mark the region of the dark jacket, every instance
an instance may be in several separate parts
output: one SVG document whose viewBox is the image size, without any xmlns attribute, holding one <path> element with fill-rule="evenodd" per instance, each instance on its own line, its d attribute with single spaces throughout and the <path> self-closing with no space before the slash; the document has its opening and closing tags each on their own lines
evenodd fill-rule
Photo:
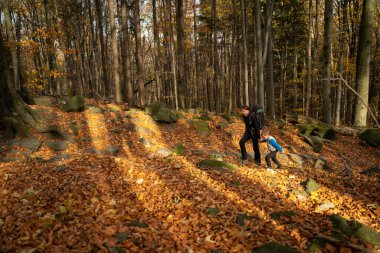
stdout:
<svg viewBox="0 0 380 253">
<path fill-rule="evenodd" d="M 254 113 L 251 112 L 248 116 L 242 116 L 245 124 L 245 129 L 246 133 L 248 131 L 252 133 L 252 134 L 259 135 L 259 130 L 260 130 L 258 121 L 257 120 L 254 116 Z"/>
</svg>

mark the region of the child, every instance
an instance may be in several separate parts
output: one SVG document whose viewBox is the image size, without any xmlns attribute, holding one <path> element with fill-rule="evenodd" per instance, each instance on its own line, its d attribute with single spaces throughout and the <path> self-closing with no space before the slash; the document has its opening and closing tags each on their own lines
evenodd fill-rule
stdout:
<svg viewBox="0 0 380 253">
<path fill-rule="evenodd" d="M 261 142 L 267 142 L 268 148 L 268 149 L 270 152 L 270 153 L 266 155 L 265 159 L 267 164 L 268 169 L 272 169 L 270 160 L 272 159 L 276 164 L 278 167 L 276 168 L 281 168 L 282 166 L 276 158 L 276 154 L 279 150 L 281 154 L 283 151 L 282 147 L 276 142 L 275 138 L 274 138 L 269 134 L 269 130 L 266 128 L 265 128 L 262 133 L 263 139 L 262 138 Z"/>
</svg>

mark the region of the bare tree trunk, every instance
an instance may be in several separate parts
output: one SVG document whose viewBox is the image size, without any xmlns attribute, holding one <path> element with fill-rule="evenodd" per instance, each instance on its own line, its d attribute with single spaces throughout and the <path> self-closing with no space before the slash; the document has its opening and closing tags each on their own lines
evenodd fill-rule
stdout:
<svg viewBox="0 0 380 253">
<path fill-rule="evenodd" d="M 233 1 L 233 28 L 231 42 L 231 54 L 230 58 L 229 81 L 229 88 L 228 107 L 228 113 L 229 115 L 232 111 L 233 105 L 233 83 L 234 77 L 233 79 L 235 67 L 235 54 L 236 34 L 237 26 L 236 15 L 237 17 L 235 1 Z"/>
<path fill-rule="evenodd" d="M 313 15 L 312 17 L 313 9 L 313 1 L 309 0 L 309 11 L 308 16 L 309 14 L 308 21 L 308 37 L 307 58 L 307 81 L 306 94 L 305 115 L 307 117 L 309 116 L 310 104 L 312 90 L 311 83 L 312 62 L 312 57 L 311 53 L 312 45 L 312 25 Z"/>
<path fill-rule="evenodd" d="M 103 31 L 103 18 L 101 5 L 100 0 L 95 0 L 95 2 L 97 18 L 98 31 L 100 47 L 102 75 L 103 79 L 104 92 L 104 96 L 108 97 L 109 95 L 109 88 L 107 72 L 106 65 L 106 51 L 104 42 Z"/>
<path fill-rule="evenodd" d="M 174 33 L 172 23 L 172 14 L 171 1 L 169 0 L 167 2 L 168 18 L 169 18 L 168 22 L 170 35 L 170 49 L 172 64 L 171 62 L 173 79 L 174 91 L 174 97 L 175 107 L 177 111 L 179 109 L 178 96 L 177 73 L 177 65 L 175 53 L 175 48 Z"/>
<path fill-rule="evenodd" d="M 298 70 L 297 72 L 298 64 L 298 57 L 297 53 L 298 53 L 296 44 L 295 46 L 294 44 L 294 55 L 293 70 L 293 74 L 292 93 L 292 103 L 291 107 L 295 112 L 298 108 Z"/>
<path fill-rule="evenodd" d="M 260 0 L 255 0 L 255 11 L 256 39 L 256 48 L 257 70 L 258 92 L 258 104 L 259 104 L 264 107 L 264 96 L 265 98 L 264 89 L 263 66 L 263 57 L 262 51 L 263 53 L 261 30 L 261 15 Z"/>
<path fill-rule="evenodd" d="M 3 9 L 5 20 L 6 30 L 8 38 L 8 41 L 11 43 L 15 41 L 13 30 L 12 20 L 11 19 L 9 5 L 9 0 L 4 0 L 3 5 Z M 11 49 L 12 69 L 14 80 L 15 89 L 18 90 L 20 89 L 20 82 L 18 72 L 19 74 L 19 65 L 17 59 L 17 55 L 16 48 L 12 47 Z"/>
<path fill-rule="evenodd" d="M 331 57 L 332 35 L 332 24 L 333 10 L 333 6 L 334 0 L 326 0 L 325 3 L 324 27 L 324 33 L 323 56 L 323 67 L 322 71 L 323 83 L 323 116 L 322 118 L 325 123 L 331 124 L 332 120 L 331 109 L 331 86 L 330 82 L 331 72 Z"/>
<path fill-rule="evenodd" d="M 141 106 L 146 104 L 146 99 L 144 83 L 144 65 L 143 67 L 144 60 L 142 48 L 141 43 L 141 36 L 140 15 L 140 1 L 138 0 L 134 0 L 134 12 L 135 34 L 136 54 L 137 76 L 138 84 L 140 96 L 140 102 Z"/>
<path fill-rule="evenodd" d="M 154 41 L 155 51 L 154 60 L 156 85 L 156 89 L 157 99 L 161 101 L 161 79 L 160 60 L 161 56 L 160 51 L 160 45 L 158 29 L 157 18 L 157 13 L 156 0 L 152 0 L 153 16 L 153 27 Z"/>
<path fill-rule="evenodd" d="M 359 32 L 359 42 L 357 54 L 356 69 L 356 88 L 361 98 L 362 96 L 363 102 L 358 98 L 355 99 L 354 123 L 355 126 L 364 127 L 367 125 L 368 100 L 369 86 L 370 62 L 371 57 L 372 39 L 372 35 L 374 31 L 374 20 L 376 9 L 377 0 L 364 0 L 361 20 Z"/>
<path fill-rule="evenodd" d="M 267 79 L 268 83 L 267 90 L 267 109 L 268 115 L 271 119 L 275 118 L 275 112 L 274 103 L 275 105 L 274 96 L 274 91 L 273 70 L 273 62 L 272 41 L 272 31 L 271 24 L 267 24 L 267 39 L 268 37 L 267 44 L 267 54 L 266 58 L 268 62 L 267 63 Z M 272 0 L 268 0 L 267 5 L 267 15 L 271 16 L 272 14 Z M 269 20 L 266 22 L 270 22 Z"/>
<path fill-rule="evenodd" d="M 202 91 L 202 87 L 201 83 L 199 79 L 199 65 L 198 44 L 198 35 L 197 18 L 196 1 L 194 0 L 193 5 L 193 21 L 194 45 L 194 72 L 193 83 L 195 91 L 195 96 L 196 106 L 200 105 L 199 101 L 201 98 Z"/>
<path fill-rule="evenodd" d="M 244 77 L 244 100 L 246 105 L 249 105 L 249 97 L 248 80 L 248 76 L 247 49 L 246 27 L 246 15 L 245 0 L 240 0 L 241 6 L 242 26 L 243 53 L 243 57 Z"/>
<path fill-rule="evenodd" d="M 182 109 L 186 108 L 185 107 L 185 95 L 186 85 L 184 71 L 185 58 L 184 53 L 184 21 L 183 4 L 183 0 L 175 0 L 176 6 L 176 21 L 177 43 L 177 67 L 178 65 L 177 72 L 177 80 L 178 78 L 177 85 L 178 83 L 179 107 Z"/>
<path fill-rule="evenodd" d="M 212 6 L 213 32 L 213 64 L 214 70 L 213 81 L 213 85 L 215 97 L 213 99 L 214 103 L 214 107 L 217 113 L 221 112 L 220 111 L 220 96 L 218 93 L 220 90 L 220 67 L 218 57 L 219 59 L 218 52 L 217 31 L 217 17 L 216 0 L 212 0 Z"/>
<path fill-rule="evenodd" d="M 131 64 L 130 53 L 130 41 L 128 27 L 128 11 L 127 0 L 121 0 L 121 7 L 122 29 L 123 38 L 124 50 L 124 56 L 123 56 L 125 68 L 123 72 L 125 81 L 126 89 L 126 97 L 124 93 L 124 98 L 128 98 L 127 99 L 129 105 L 134 105 L 133 93 L 132 76 Z"/>
<path fill-rule="evenodd" d="M 51 90 L 53 93 L 57 93 L 57 82 L 55 77 L 55 73 L 57 70 L 55 53 L 54 42 L 50 34 L 46 39 L 48 60 L 50 73 L 49 74 L 49 83 Z M 52 29 L 51 18 L 49 14 L 49 10 L 48 1 L 44 0 L 44 7 L 46 24 L 48 28 L 48 29 Z"/>
<path fill-rule="evenodd" d="M 115 95 L 116 103 L 120 103 L 119 104 L 123 102 L 122 97 L 120 81 L 119 62 L 119 56 L 117 39 L 116 32 L 114 12 L 115 12 L 114 4 L 114 0 L 108 0 L 109 14 L 110 23 L 111 35 L 112 53 L 113 55 L 113 71 L 114 75 Z"/>
</svg>

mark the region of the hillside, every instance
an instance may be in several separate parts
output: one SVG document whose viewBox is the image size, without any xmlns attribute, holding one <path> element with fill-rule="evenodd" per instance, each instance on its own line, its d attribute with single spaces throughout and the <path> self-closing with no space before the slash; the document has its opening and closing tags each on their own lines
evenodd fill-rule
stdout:
<svg viewBox="0 0 380 253">
<path fill-rule="evenodd" d="M 357 137 L 339 135 L 336 141 L 326 143 L 321 153 L 315 153 L 300 137 L 297 129 L 292 126 L 285 126 L 281 131 L 275 123 L 268 124 L 272 134 L 285 149 L 285 154 L 279 158 L 284 165 L 283 169 L 272 172 L 263 167 L 256 166 L 251 160 L 245 165 L 239 163 L 239 140 L 245 127 L 239 118 L 232 117 L 230 123 L 220 116 L 210 115 L 210 120 L 197 119 L 197 114 L 182 112 L 183 118 L 174 123 L 156 123 L 148 114 L 141 110 L 101 104 L 88 99 L 90 107 L 83 112 L 66 113 L 55 107 L 33 105 L 44 119 L 67 130 L 75 136 L 75 142 L 60 141 L 49 135 L 35 134 L 36 139 L 3 141 L 1 146 L 0 183 L 0 252 L 249 252 L 269 242 L 276 242 L 296 248 L 300 252 L 308 252 L 313 241 L 321 242 L 321 246 L 315 252 L 340 252 L 375 251 L 379 248 L 351 228 L 350 233 L 333 225 L 331 215 L 336 214 L 361 223 L 374 242 L 379 244 L 380 218 L 380 174 L 361 174 L 367 169 L 380 165 L 380 150 L 372 147 L 360 146 Z M 222 160 L 231 164 L 232 169 L 199 165 L 205 159 Z M 315 180 L 319 186 L 318 191 L 305 192 L 302 183 L 309 178 Z M 260 147 L 263 154 L 267 152 L 264 142 Z M 325 161 L 325 166 L 314 166 Z M 252 151 L 251 142 L 246 149 Z M 342 224 L 353 224 L 340 220 Z"/>
</svg>

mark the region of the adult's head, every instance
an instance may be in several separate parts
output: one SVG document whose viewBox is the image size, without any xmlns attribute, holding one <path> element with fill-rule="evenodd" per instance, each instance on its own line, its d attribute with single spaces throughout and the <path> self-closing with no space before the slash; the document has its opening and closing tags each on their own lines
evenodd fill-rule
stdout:
<svg viewBox="0 0 380 253">
<path fill-rule="evenodd" d="M 250 110 L 249 106 L 246 105 L 242 107 L 241 110 L 241 111 L 244 116 L 248 116 L 250 112 Z"/>
</svg>

